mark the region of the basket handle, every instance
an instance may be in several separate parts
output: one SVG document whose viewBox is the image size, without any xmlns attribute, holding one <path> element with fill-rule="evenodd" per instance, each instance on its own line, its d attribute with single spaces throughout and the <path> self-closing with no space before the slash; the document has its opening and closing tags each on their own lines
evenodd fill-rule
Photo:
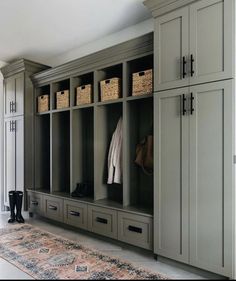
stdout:
<svg viewBox="0 0 236 281">
<path fill-rule="evenodd" d="M 141 72 L 139 72 L 139 76 L 144 76 L 145 74 L 145 72 L 143 71 Z"/>
<path fill-rule="evenodd" d="M 108 79 L 104 81 L 106 82 L 104 83 L 109 84 L 110 83 L 110 79 Z"/>
<path fill-rule="evenodd" d="M 84 90 L 85 89 L 85 85 L 81 86 L 81 89 Z"/>
</svg>

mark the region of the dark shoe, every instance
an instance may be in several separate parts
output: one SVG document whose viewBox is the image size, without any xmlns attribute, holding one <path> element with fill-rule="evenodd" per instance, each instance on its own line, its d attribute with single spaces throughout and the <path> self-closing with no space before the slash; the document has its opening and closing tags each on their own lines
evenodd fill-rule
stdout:
<svg viewBox="0 0 236 281">
<path fill-rule="evenodd" d="M 15 191 L 10 191 L 9 193 L 9 197 L 10 213 L 10 217 L 8 221 L 8 223 L 14 223 L 16 219 L 15 212 L 16 200 L 16 196 Z"/>
<path fill-rule="evenodd" d="M 90 196 L 92 195 L 92 191 L 91 184 L 89 183 L 78 183 L 76 188 L 71 194 L 72 197 L 78 197 L 80 198 Z"/>
<path fill-rule="evenodd" d="M 19 223 L 23 223 L 25 222 L 23 217 L 21 213 L 23 200 L 23 192 L 19 191 L 16 191 L 16 221 Z"/>
</svg>

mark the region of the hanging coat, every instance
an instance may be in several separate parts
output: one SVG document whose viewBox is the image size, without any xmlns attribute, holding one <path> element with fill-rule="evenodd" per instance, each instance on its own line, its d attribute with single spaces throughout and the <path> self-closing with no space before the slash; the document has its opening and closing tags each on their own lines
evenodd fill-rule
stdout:
<svg viewBox="0 0 236 281">
<path fill-rule="evenodd" d="M 109 184 L 116 183 L 118 184 L 122 184 L 122 149 L 123 133 L 122 118 L 120 118 L 117 125 L 115 132 L 113 134 L 109 150 L 108 159 L 108 179 L 107 183 Z"/>
</svg>

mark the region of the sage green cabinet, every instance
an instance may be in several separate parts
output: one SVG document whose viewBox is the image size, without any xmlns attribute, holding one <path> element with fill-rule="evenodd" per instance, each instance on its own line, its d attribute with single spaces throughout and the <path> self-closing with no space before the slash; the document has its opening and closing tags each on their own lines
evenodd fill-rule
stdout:
<svg viewBox="0 0 236 281">
<path fill-rule="evenodd" d="M 202 0 L 171 12 L 159 17 L 155 21 L 155 50 L 156 54 L 155 63 L 156 72 L 155 83 L 155 91 L 159 91 L 174 88 L 226 79 L 234 77 L 233 59 L 234 53 L 233 47 L 234 37 L 233 29 L 234 9 L 234 0 Z"/>
<path fill-rule="evenodd" d="M 192 94 L 194 111 L 190 118 L 190 140 L 189 144 L 190 158 L 190 242 L 190 264 L 222 275 L 229 276 L 232 271 L 233 243 L 233 228 L 232 224 L 233 218 L 233 131 L 233 97 L 232 80 L 213 83 L 189 88 Z"/>
<path fill-rule="evenodd" d="M 20 73 L 15 75 L 4 80 L 4 92 L 5 90 L 4 99 L 4 118 L 18 116 L 23 115 L 24 111 L 24 73 Z"/>
<path fill-rule="evenodd" d="M 154 228 L 154 250 L 156 254 L 184 262 L 196 267 L 226 276 L 232 277 L 233 247 L 233 183 L 233 90 L 233 80 L 228 80 L 162 92 L 155 95 L 155 165 Z"/>
<path fill-rule="evenodd" d="M 183 116 L 183 100 L 187 99 L 188 91 L 187 87 L 182 89 L 172 90 L 155 94 L 154 101 L 154 107 L 155 111 L 154 120 L 155 127 L 154 164 L 155 169 L 154 180 L 154 252 L 160 255 L 183 262 L 188 262 L 188 227 L 189 217 L 188 208 L 189 210 L 188 201 L 189 186 L 188 177 L 189 172 L 188 163 L 188 146 L 189 142 L 188 135 L 188 131 L 189 121 L 187 115 L 187 111 Z"/>
</svg>

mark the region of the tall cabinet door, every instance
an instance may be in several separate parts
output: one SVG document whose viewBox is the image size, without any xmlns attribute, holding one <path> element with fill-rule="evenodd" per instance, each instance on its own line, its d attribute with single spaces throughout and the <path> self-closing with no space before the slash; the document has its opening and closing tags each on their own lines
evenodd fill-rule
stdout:
<svg viewBox="0 0 236 281">
<path fill-rule="evenodd" d="M 163 16 L 156 19 L 155 24 L 155 54 L 156 52 L 155 61 L 155 78 L 154 83 L 155 91 L 157 91 L 185 86 L 189 85 L 189 78 L 187 74 L 187 65 L 186 63 L 183 71 L 183 57 L 187 62 L 189 51 L 188 35 L 189 25 L 189 13 L 188 6 Z M 184 76 L 184 71 L 186 73 Z"/>
<path fill-rule="evenodd" d="M 15 101 L 15 79 L 12 77 L 11 77 L 4 80 L 4 117 L 9 117 L 13 116 L 13 110 L 12 106 Z"/>
<path fill-rule="evenodd" d="M 12 120 L 8 120 L 4 122 L 4 205 L 9 206 L 8 192 L 12 190 L 15 190 L 15 135 L 13 131 Z"/>
<path fill-rule="evenodd" d="M 192 54 L 192 68 L 193 72 L 189 82 L 192 84 L 196 84 L 220 80 L 233 77 L 233 59 L 234 55 L 232 42 L 234 41 L 233 30 L 233 20 L 234 6 L 232 0 L 201 0 L 203 1 L 198 1 L 194 4 L 190 5 L 190 57 Z"/>
<path fill-rule="evenodd" d="M 188 208 L 188 190 L 189 186 L 188 181 L 188 174 L 189 170 L 188 165 L 188 133 L 189 117 L 187 112 L 183 116 L 183 109 L 187 107 L 186 102 L 183 108 L 183 98 L 187 96 L 188 92 L 188 88 L 172 90 L 155 94 L 155 114 L 154 118 L 155 122 L 155 146 L 154 159 L 155 163 L 154 190 L 154 243 L 154 252 L 159 255 L 187 263 L 189 259 L 188 254 Z"/>
<path fill-rule="evenodd" d="M 24 113 L 24 73 L 20 73 L 15 76 L 15 87 L 16 97 L 15 102 L 13 106 L 14 115 L 16 116 L 23 115 Z"/>
<path fill-rule="evenodd" d="M 24 73 L 20 73 L 16 75 L 11 77 L 4 80 L 4 86 L 5 90 L 4 97 L 4 116 L 5 118 L 17 116 L 25 114 L 24 113 Z"/>
<path fill-rule="evenodd" d="M 194 110 L 190 119 L 190 221 L 190 261 L 191 265 L 220 274 L 230 277 L 232 270 L 232 253 L 233 249 L 232 236 L 233 231 L 232 227 L 233 223 L 233 188 L 232 184 L 233 170 L 233 121 L 232 80 L 195 86 L 191 88 L 192 96 L 194 99 L 192 105 Z"/>
<path fill-rule="evenodd" d="M 16 142 L 15 149 L 15 161 L 16 163 L 15 168 L 16 186 L 16 190 L 19 191 L 24 191 L 24 117 L 22 116 L 15 118 L 14 122 L 14 129 Z"/>
</svg>

